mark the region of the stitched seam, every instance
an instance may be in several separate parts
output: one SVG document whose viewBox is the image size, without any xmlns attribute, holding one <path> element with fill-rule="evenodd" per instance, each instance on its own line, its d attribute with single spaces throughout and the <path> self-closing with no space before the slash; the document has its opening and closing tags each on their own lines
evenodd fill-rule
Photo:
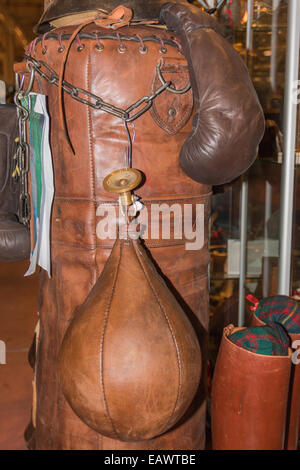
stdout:
<svg viewBox="0 0 300 470">
<path fill-rule="evenodd" d="M 186 242 L 185 241 L 181 242 L 175 242 L 175 241 L 172 243 L 166 241 L 166 243 L 162 243 L 161 244 L 162 240 L 158 240 L 157 242 L 150 239 L 148 243 L 147 240 L 144 240 L 146 244 L 147 247 L 159 248 L 160 247 L 169 247 L 180 246 L 184 246 Z"/>
<path fill-rule="evenodd" d="M 83 243 L 79 244 L 64 241 L 60 241 L 54 240 L 51 242 L 52 246 L 63 247 L 68 247 L 73 248 L 90 251 L 93 251 L 97 249 L 97 246 L 92 245 Z M 112 245 L 109 245 L 110 249 Z"/>
<path fill-rule="evenodd" d="M 85 250 L 91 251 L 95 250 L 100 247 L 102 249 L 111 249 L 116 240 L 117 239 L 113 239 L 106 243 L 97 242 L 96 245 L 87 244 L 84 242 L 76 244 L 71 242 L 55 240 L 52 241 L 52 245 L 60 247 L 64 246 L 69 247 Z M 154 248 L 158 248 L 162 247 L 164 248 L 178 246 L 184 246 L 186 242 L 174 243 L 160 243 L 160 241 L 155 242 L 144 240 L 147 247 Z"/>
<path fill-rule="evenodd" d="M 107 415 L 109 419 L 114 432 L 117 438 L 119 439 L 119 435 L 116 429 L 111 415 L 109 409 L 106 397 L 104 384 L 103 373 L 103 357 L 104 339 L 108 321 L 110 311 L 115 290 L 118 277 L 120 264 L 121 260 L 122 250 L 122 245 L 120 244 L 119 260 L 117 265 L 116 272 L 111 293 L 109 300 L 107 309 L 105 315 L 103 330 L 100 343 L 100 381 L 102 389 L 102 393 L 105 407 Z"/>
<path fill-rule="evenodd" d="M 80 202 L 87 202 L 93 204 L 94 204 L 95 201 L 93 199 L 86 197 L 79 197 L 59 196 L 55 196 L 55 200 L 65 202 L 75 203 Z"/>
<path fill-rule="evenodd" d="M 187 110 L 181 112 L 182 116 L 177 122 L 175 126 L 171 129 L 170 124 L 167 122 L 163 121 L 160 117 L 160 115 L 156 105 L 151 109 L 151 113 L 153 116 L 153 118 L 159 126 L 160 127 L 166 132 L 170 135 L 175 135 L 187 122 L 190 118 L 193 110 L 193 103 L 189 108 L 189 103 L 187 103 Z"/>
<path fill-rule="evenodd" d="M 185 197 L 174 198 L 172 195 L 170 199 L 156 199 L 158 198 L 144 199 L 143 201 L 146 205 L 153 202 L 157 203 L 161 202 L 172 203 L 170 202 L 180 203 L 181 200 L 183 203 L 192 200 L 200 201 L 205 200 L 209 200 L 213 192 L 210 192 L 199 196 L 198 194 Z M 81 197 L 57 196 L 55 196 L 55 200 L 63 201 L 72 203 L 80 202 L 89 202 L 93 204 L 94 200 L 89 198 Z M 118 199 L 109 201 L 100 199 L 96 199 L 97 204 L 106 205 L 110 206 L 111 205 L 119 206 Z"/>
<path fill-rule="evenodd" d="M 92 202 L 94 207 L 96 213 L 96 204 L 95 181 L 95 170 L 94 151 L 92 129 L 92 123 L 91 108 L 87 106 L 88 110 L 88 122 L 89 144 L 90 162 L 91 174 L 91 178 L 90 176 L 93 197 Z M 87 77 L 86 76 L 87 82 L 87 87 L 89 91 L 91 91 L 90 76 L 91 56 L 90 45 L 89 43 L 88 54 L 87 65 L 86 69 Z M 96 226 L 96 216 L 94 213 L 93 228 L 93 243 L 95 247 L 97 245 Z M 97 264 L 96 255 L 95 251 L 94 259 L 96 275 L 98 278 L 99 272 Z"/>
<path fill-rule="evenodd" d="M 177 122 L 173 129 L 166 129 L 165 127 L 170 125 L 169 123 L 164 121 L 160 116 L 160 114 L 157 108 L 157 105 L 154 104 L 154 108 L 153 106 L 151 110 L 153 112 L 153 116 L 156 120 L 159 125 L 170 134 L 176 134 L 186 123 L 190 117 L 192 113 L 194 105 L 193 100 L 189 104 L 189 100 L 185 100 L 186 102 L 186 110 L 184 111 L 178 111 L 182 114 L 180 118 Z"/>
<path fill-rule="evenodd" d="M 179 350 L 177 342 L 171 325 L 168 317 L 161 303 L 154 287 L 150 280 L 148 275 L 141 260 L 141 257 L 136 248 L 134 244 L 132 243 L 138 261 L 141 267 L 145 277 L 153 293 L 162 312 L 166 320 L 168 327 L 170 331 L 173 343 L 175 347 L 176 355 L 178 366 L 179 374 L 178 387 L 176 399 L 173 410 L 166 425 L 170 422 L 175 412 L 178 403 L 181 390 L 182 367 L 181 363 Z"/>
<path fill-rule="evenodd" d="M 184 113 L 180 120 L 178 121 L 176 126 L 172 129 L 168 127 L 170 123 L 165 123 L 163 119 L 160 116 L 157 106 L 154 102 L 152 107 L 150 109 L 150 113 L 152 117 L 157 124 L 161 128 L 170 135 L 174 135 L 183 127 L 183 123 L 186 123 L 189 119 L 193 111 L 194 105 L 193 95 L 191 91 L 186 94 L 188 97 L 192 94 L 192 100 L 188 99 L 184 101 L 186 101 L 187 109 Z M 155 89 L 156 80 L 156 76 L 154 76 L 151 86 L 151 92 L 153 93 Z M 175 72 L 181 74 L 185 72 L 185 71 Z M 167 64 L 170 65 L 172 64 Z"/>
</svg>

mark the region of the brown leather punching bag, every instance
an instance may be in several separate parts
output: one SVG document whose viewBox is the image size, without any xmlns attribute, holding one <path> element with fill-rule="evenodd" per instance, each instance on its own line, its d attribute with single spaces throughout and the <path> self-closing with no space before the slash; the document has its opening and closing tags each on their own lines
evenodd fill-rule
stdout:
<svg viewBox="0 0 300 470">
<path fill-rule="evenodd" d="M 263 114 L 247 71 L 234 50 L 221 35 L 215 20 L 186 2 L 166 6 L 160 26 L 156 24 L 164 1 L 125 0 L 124 6 L 133 5 L 133 18 L 129 25 L 115 31 L 93 22 L 82 29 L 72 41 L 77 28 L 83 26 L 91 4 L 108 11 L 107 18 L 120 3 L 115 0 L 53 0 L 39 24 L 39 36 L 28 47 L 26 60 L 16 66 L 14 71 L 25 77 L 24 88 L 30 79 L 27 59 L 38 61 L 32 90 L 47 96 L 51 126 L 50 140 L 53 157 L 55 188 L 51 225 L 51 280 L 43 270 L 40 274 L 39 308 L 40 330 L 36 351 L 36 409 L 32 437 L 27 438 L 28 446 L 39 450 L 185 450 L 203 449 L 205 445 L 206 399 L 207 394 L 206 373 L 209 309 L 208 269 L 209 257 L 208 242 L 211 184 L 220 183 L 220 177 L 232 180 L 247 169 L 256 155 L 256 148 L 263 133 Z M 94 106 L 86 97 L 96 97 L 121 109 L 128 109 L 144 97 L 151 97 L 162 85 L 157 69 L 161 63 L 162 80 L 172 86 L 154 100 L 151 109 L 138 117 L 134 124 L 133 164 L 145 174 L 145 184 L 138 190 L 149 215 L 149 236 L 145 236 L 145 244 L 171 290 L 193 324 L 201 345 L 203 374 L 195 399 L 181 420 L 169 431 L 153 439 L 126 443 L 96 432 L 74 413 L 65 398 L 58 377 L 58 358 L 65 332 L 80 312 L 81 306 L 95 285 L 111 252 L 115 240 L 98 238 L 97 233 L 101 210 L 110 212 L 117 203 L 116 198 L 105 193 L 102 186 L 104 176 L 119 167 L 128 144 L 123 120 Z M 149 324 L 150 313 L 145 300 L 142 311 L 130 312 L 128 338 L 122 334 L 117 370 L 109 366 L 110 331 L 113 311 L 121 325 L 125 313 L 110 310 L 103 343 L 103 384 L 100 384 L 100 354 L 99 331 L 93 330 L 94 345 L 98 340 L 97 356 L 91 359 L 86 357 L 86 362 L 94 361 L 100 398 L 109 396 L 107 403 L 115 427 L 119 426 L 116 415 L 120 408 L 125 415 L 132 400 L 142 422 L 144 418 L 137 406 L 138 401 L 126 392 L 125 381 L 131 374 L 131 390 L 144 406 L 148 405 L 152 418 L 159 406 L 165 414 L 165 390 L 149 386 L 145 397 L 145 388 L 136 390 L 137 384 L 154 384 L 154 379 L 161 382 L 173 372 L 168 398 L 172 403 L 173 416 L 164 417 L 171 422 L 160 423 L 152 432 L 163 432 L 183 409 L 184 383 L 181 352 L 178 345 L 179 356 L 175 355 L 171 332 L 161 311 L 161 326 L 165 332 L 164 341 L 169 341 L 168 357 L 162 357 L 156 335 L 161 332 L 155 321 L 147 333 L 152 346 L 150 363 L 142 343 L 134 370 L 121 365 L 122 351 L 137 340 L 132 334 L 139 328 L 143 338 L 147 331 L 141 327 Z M 186 249 L 187 240 L 183 229 L 181 237 L 174 237 L 178 215 L 172 215 L 174 203 L 184 212 L 186 206 L 192 208 L 191 225 L 203 241 L 198 249 Z M 167 238 L 152 236 L 152 227 L 161 226 L 161 212 L 152 217 L 152 206 L 169 205 L 171 213 L 171 231 Z M 66 82 L 74 86 L 74 93 L 59 93 L 52 77 L 63 76 Z M 179 155 L 186 141 L 188 145 L 183 157 L 185 164 L 190 156 L 192 180 L 182 170 Z M 172 323 L 173 313 L 168 316 L 178 344 L 186 340 L 183 327 L 179 332 Z M 162 363 L 161 376 L 151 376 L 155 355 Z M 134 247 L 121 242 L 123 255 L 129 249 L 135 260 Z M 203 227 L 199 222 L 197 215 L 200 204 L 204 209 Z M 142 296 L 136 287 L 130 286 L 138 304 Z M 185 88 L 191 80 L 192 89 L 180 95 L 174 92 Z M 91 339 L 82 336 L 79 343 L 86 348 Z M 75 158 L 66 136 L 66 126 L 75 152 Z M 119 294 L 120 302 L 128 303 L 129 296 Z M 177 383 L 178 403 L 175 407 L 174 391 Z M 86 92 L 78 101 L 76 89 Z M 90 389 L 95 393 L 91 383 L 87 381 L 85 393 Z M 144 376 L 143 382 L 138 381 L 138 370 Z M 150 413 L 146 426 L 150 435 Z M 118 394 L 113 393 L 118 379 Z M 160 318 L 157 304 L 155 319 Z M 130 273 L 126 265 L 126 277 Z M 119 432 L 128 432 L 120 427 Z"/>
<path fill-rule="evenodd" d="M 66 398 L 73 410 L 88 426 L 105 436 L 124 441 L 139 441 L 155 437 L 165 432 L 178 422 L 193 400 L 200 382 L 201 370 L 201 353 L 197 337 L 186 315 L 150 260 L 140 241 L 134 240 L 127 234 L 125 239 L 117 239 L 110 256 L 98 281 L 71 323 L 63 340 L 60 357 L 60 372 L 61 384 Z"/>
</svg>

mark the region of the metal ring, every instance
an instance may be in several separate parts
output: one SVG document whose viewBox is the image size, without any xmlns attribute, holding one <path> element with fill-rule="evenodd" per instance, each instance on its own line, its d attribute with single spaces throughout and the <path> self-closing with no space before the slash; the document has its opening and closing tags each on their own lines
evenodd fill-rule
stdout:
<svg viewBox="0 0 300 470">
<path fill-rule="evenodd" d="M 18 88 L 16 91 L 16 95 L 15 96 L 17 97 L 19 93 L 22 93 L 22 95 L 27 97 L 31 91 L 32 89 L 33 84 L 35 75 L 35 72 L 34 67 L 32 67 L 29 63 L 28 67 L 30 71 L 30 77 L 28 85 L 26 90 L 24 91 L 22 90 L 23 86 L 23 80 L 20 85 L 17 76 L 19 74 L 16 74 L 16 84 Z M 20 104 L 19 107 L 21 106 Z"/>
<path fill-rule="evenodd" d="M 28 64 L 28 68 L 30 69 L 30 77 L 27 89 L 26 90 L 24 93 L 24 96 L 28 96 L 32 89 L 35 76 L 35 71 L 33 67 L 29 65 Z"/>
<path fill-rule="evenodd" d="M 15 89 L 17 92 L 20 88 L 19 74 L 16 71 L 15 73 Z"/>
<path fill-rule="evenodd" d="M 166 90 L 170 91 L 171 93 L 178 94 L 183 94 L 189 91 L 191 87 L 191 83 L 189 82 L 183 89 L 177 90 L 176 88 L 169 86 L 166 87 Z M 161 68 L 163 61 L 162 63 L 162 58 L 158 64 L 157 64 L 156 68 L 159 79 L 161 81 L 162 85 L 166 85 L 167 82 L 164 79 L 162 75 Z"/>
<path fill-rule="evenodd" d="M 165 54 L 167 53 L 167 49 L 164 45 L 164 47 L 161 47 L 159 50 L 160 53 Z"/>
<path fill-rule="evenodd" d="M 147 46 L 142 46 L 139 48 L 139 52 L 142 54 L 146 54 L 148 51 L 148 50 Z"/>
<path fill-rule="evenodd" d="M 95 50 L 98 52 L 100 52 L 104 50 L 104 45 L 96 44 L 95 46 Z"/>
<path fill-rule="evenodd" d="M 121 45 L 119 45 L 118 48 L 118 52 L 121 53 L 125 53 L 127 49 L 127 47 L 123 44 Z"/>
</svg>

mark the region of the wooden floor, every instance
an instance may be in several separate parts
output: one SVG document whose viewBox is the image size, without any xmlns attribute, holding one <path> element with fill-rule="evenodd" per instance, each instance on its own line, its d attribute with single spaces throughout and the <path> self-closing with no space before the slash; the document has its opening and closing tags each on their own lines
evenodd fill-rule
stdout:
<svg viewBox="0 0 300 470">
<path fill-rule="evenodd" d="M 15 263 L 0 263 L 0 340 L 6 343 L 6 364 L 0 364 L 0 450 L 17 450 L 26 449 L 23 434 L 30 418 L 32 394 L 32 371 L 27 360 L 27 356 L 32 340 L 37 320 L 37 275 L 26 278 L 24 276 L 28 266 L 28 261 Z"/>
</svg>

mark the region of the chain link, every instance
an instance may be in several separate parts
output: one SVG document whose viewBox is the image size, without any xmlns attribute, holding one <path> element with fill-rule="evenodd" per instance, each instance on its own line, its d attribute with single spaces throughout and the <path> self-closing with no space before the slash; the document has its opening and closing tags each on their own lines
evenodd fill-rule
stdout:
<svg viewBox="0 0 300 470">
<path fill-rule="evenodd" d="M 19 218 L 24 225 L 28 225 L 30 220 L 30 197 L 28 189 L 29 155 L 29 146 L 27 140 L 27 123 L 29 116 L 29 112 L 22 104 L 22 99 L 28 96 L 31 90 L 35 72 L 44 79 L 51 85 L 59 86 L 59 75 L 48 64 L 41 60 L 37 60 L 30 55 L 26 55 L 25 58 L 29 66 L 31 73 L 28 87 L 26 91 L 22 91 L 22 86 L 18 82 L 18 74 L 16 74 L 16 91 L 14 100 L 18 109 L 19 131 L 19 138 L 17 144 L 17 163 L 19 171 L 21 188 L 19 206 Z M 150 109 L 155 99 L 163 92 L 167 90 L 172 93 L 180 94 L 184 94 L 191 88 L 190 84 L 180 90 L 176 90 L 171 81 L 165 81 L 161 72 L 162 61 L 160 61 L 156 68 L 159 79 L 162 84 L 152 95 L 142 97 L 125 110 L 106 102 L 100 97 L 84 89 L 75 86 L 65 80 L 62 83 L 62 87 L 65 92 L 78 102 L 112 115 L 123 120 L 128 133 L 129 149 L 131 149 L 131 141 L 130 134 L 127 127 L 127 123 L 132 123 Z"/>
<path fill-rule="evenodd" d="M 19 213 L 19 220 L 26 226 L 28 226 L 30 221 L 30 197 L 28 187 L 29 157 L 29 146 L 27 140 L 27 123 L 29 116 L 29 112 L 22 104 L 22 100 L 26 95 L 18 86 L 15 94 L 14 101 L 17 107 L 19 135 L 17 140 L 16 159 L 16 163 L 18 170 L 16 177 L 19 177 L 20 181 Z"/>
<path fill-rule="evenodd" d="M 150 109 L 154 101 L 160 94 L 166 90 L 170 91 L 171 93 L 182 94 L 187 92 L 190 88 L 190 83 L 183 90 L 177 90 L 173 87 L 171 87 L 171 81 L 166 82 L 162 77 L 160 68 L 162 64 L 161 61 L 157 66 L 157 72 L 162 84 L 152 95 L 143 97 L 124 110 L 104 101 L 102 98 L 84 89 L 75 86 L 63 79 L 62 86 L 64 92 L 70 95 L 75 100 L 81 103 L 115 116 L 121 119 L 125 122 L 133 122 Z M 48 64 L 43 61 L 34 59 L 32 56 L 25 55 L 25 59 L 36 72 L 50 84 L 53 84 L 59 87 L 59 76 Z"/>
</svg>

